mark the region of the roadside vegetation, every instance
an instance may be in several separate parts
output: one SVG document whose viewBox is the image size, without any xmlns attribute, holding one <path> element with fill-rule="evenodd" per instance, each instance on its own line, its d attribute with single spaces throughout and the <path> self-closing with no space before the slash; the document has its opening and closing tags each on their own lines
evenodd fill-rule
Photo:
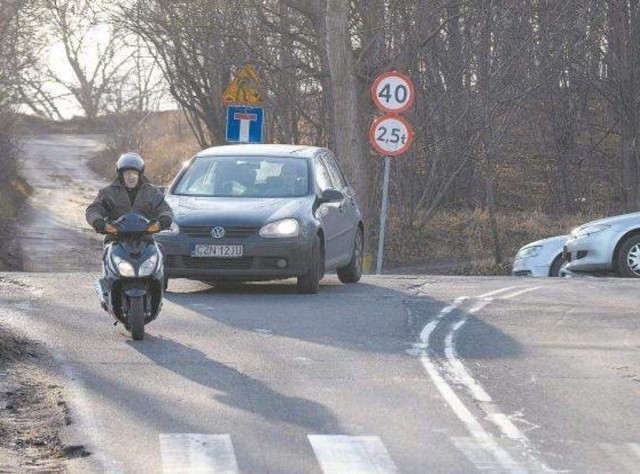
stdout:
<svg viewBox="0 0 640 474">
<path fill-rule="evenodd" d="M 0 242 L 0 269 L 20 269 L 20 256 L 17 248 L 11 245 L 11 239 L 19 213 L 19 209 L 30 193 L 29 187 L 19 175 L 19 151 L 17 145 L 16 110 L 21 102 L 21 77 L 34 61 L 33 46 L 37 36 L 33 34 L 34 26 L 31 15 L 33 5 L 31 1 L 19 2 L 0 0 L 0 223 Z"/>
</svg>

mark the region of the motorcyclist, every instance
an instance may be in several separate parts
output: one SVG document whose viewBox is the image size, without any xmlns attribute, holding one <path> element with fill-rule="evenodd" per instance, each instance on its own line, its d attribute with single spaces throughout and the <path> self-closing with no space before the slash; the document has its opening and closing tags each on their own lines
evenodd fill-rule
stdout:
<svg viewBox="0 0 640 474">
<path fill-rule="evenodd" d="M 142 215 L 151 220 L 157 220 L 161 228 L 165 230 L 171 227 L 173 216 L 172 210 L 163 198 L 159 206 L 153 206 L 154 198 L 158 195 L 163 196 L 162 191 L 151 183 L 144 175 L 145 162 L 138 154 L 129 152 L 121 155 L 116 164 L 117 178 L 99 191 L 96 197 L 86 210 L 86 221 L 99 233 L 104 233 L 107 223 L 115 220 L 129 212 L 135 212 Z"/>
</svg>

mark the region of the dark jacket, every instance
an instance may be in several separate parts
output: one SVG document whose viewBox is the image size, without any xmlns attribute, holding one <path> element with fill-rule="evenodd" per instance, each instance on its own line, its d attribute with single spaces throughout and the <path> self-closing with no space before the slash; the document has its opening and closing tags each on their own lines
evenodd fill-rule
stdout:
<svg viewBox="0 0 640 474">
<path fill-rule="evenodd" d="M 97 196 L 91 204 L 86 208 L 86 220 L 92 226 L 96 219 L 105 219 L 109 222 L 114 220 L 131 211 L 138 213 L 151 220 L 155 220 L 164 215 L 173 219 L 173 214 L 170 207 L 163 198 L 161 204 L 154 210 L 152 207 L 153 198 L 157 195 L 163 196 L 162 191 L 157 187 L 151 184 L 146 177 L 142 177 L 138 191 L 132 206 L 128 192 L 122 181 L 118 178 L 108 185 L 100 190 Z M 114 209 L 107 209 L 105 199 L 105 194 L 111 198 L 115 204 Z"/>
</svg>

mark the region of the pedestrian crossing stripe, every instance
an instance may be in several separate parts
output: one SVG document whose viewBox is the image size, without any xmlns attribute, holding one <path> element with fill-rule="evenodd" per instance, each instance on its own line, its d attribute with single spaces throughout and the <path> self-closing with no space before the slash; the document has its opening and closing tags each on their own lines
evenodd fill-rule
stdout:
<svg viewBox="0 0 640 474">
<path fill-rule="evenodd" d="M 160 443 L 162 467 L 165 474 L 235 474 L 240 472 L 237 463 L 230 435 L 180 434 L 160 434 Z"/>
</svg>

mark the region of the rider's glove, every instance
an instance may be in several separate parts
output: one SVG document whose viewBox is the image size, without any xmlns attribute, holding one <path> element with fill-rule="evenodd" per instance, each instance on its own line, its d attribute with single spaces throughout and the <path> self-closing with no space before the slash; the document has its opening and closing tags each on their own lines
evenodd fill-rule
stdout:
<svg viewBox="0 0 640 474">
<path fill-rule="evenodd" d="M 92 224 L 92 226 L 95 230 L 97 233 L 101 233 L 101 234 L 105 232 L 106 224 L 106 222 L 102 219 L 96 219 Z"/>
<path fill-rule="evenodd" d="M 158 218 L 158 222 L 162 230 L 166 230 L 170 229 L 172 223 L 172 219 L 168 216 L 167 215 L 163 215 Z"/>
</svg>

